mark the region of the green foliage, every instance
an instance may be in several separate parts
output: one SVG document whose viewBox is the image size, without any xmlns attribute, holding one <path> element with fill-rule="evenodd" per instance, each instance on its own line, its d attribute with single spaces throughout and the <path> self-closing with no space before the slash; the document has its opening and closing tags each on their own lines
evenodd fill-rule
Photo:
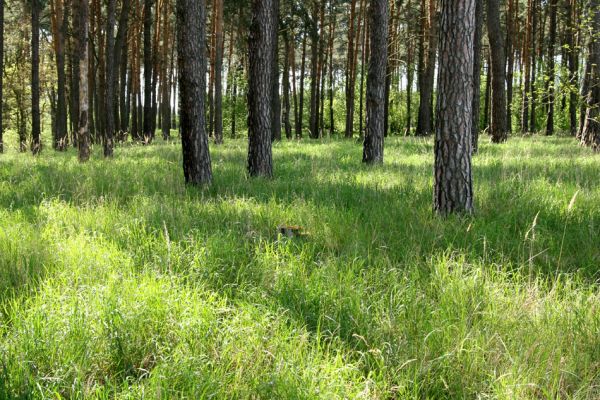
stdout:
<svg viewBox="0 0 600 400">
<path fill-rule="evenodd" d="M 386 144 L 386 165 L 373 168 L 360 165 L 360 146 L 352 141 L 294 141 L 274 144 L 275 180 L 248 180 L 244 173 L 246 142 L 239 139 L 211 149 L 216 180 L 210 189 L 185 188 L 181 171 L 181 151 L 178 143 L 119 147 L 114 160 L 103 161 L 97 148 L 92 161 L 80 166 L 73 151 L 61 154 L 45 151 L 38 159 L 11 150 L 0 161 L 0 398 L 228 398 L 337 399 L 598 398 L 600 383 L 600 293 L 596 284 L 600 254 L 600 193 L 597 157 L 566 138 L 531 137 L 496 146 L 483 143 L 474 163 L 477 214 L 472 218 L 439 219 L 431 212 L 432 142 L 414 139 L 390 139 Z M 309 235 L 302 238 L 281 238 L 275 231 L 280 224 L 301 225 Z"/>
</svg>

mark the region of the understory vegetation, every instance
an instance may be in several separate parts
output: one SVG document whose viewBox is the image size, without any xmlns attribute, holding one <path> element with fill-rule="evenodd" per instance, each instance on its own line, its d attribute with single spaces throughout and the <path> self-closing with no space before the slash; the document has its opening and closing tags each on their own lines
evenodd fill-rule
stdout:
<svg viewBox="0 0 600 400">
<path fill-rule="evenodd" d="M 443 219 L 432 214 L 433 140 L 390 137 L 386 142 L 386 164 L 375 166 L 360 165 L 361 146 L 353 141 L 309 140 L 274 143 L 274 179 L 247 179 L 245 171 L 247 141 L 239 139 L 212 148 L 214 184 L 205 190 L 186 186 L 181 178 L 181 144 L 176 142 L 118 148 L 112 161 L 95 154 L 87 164 L 78 164 L 73 148 L 65 153 L 47 151 L 34 158 L 8 151 L 0 161 L 0 398 L 142 398 L 431 399 L 484 398 L 507 399 L 600 398 L 600 210 L 599 159 L 588 149 L 576 146 L 571 137 L 517 137 L 500 146 L 484 143 L 473 160 L 475 216 Z M 278 225 L 300 225 L 306 235 L 290 238 L 277 234 Z"/>
</svg>

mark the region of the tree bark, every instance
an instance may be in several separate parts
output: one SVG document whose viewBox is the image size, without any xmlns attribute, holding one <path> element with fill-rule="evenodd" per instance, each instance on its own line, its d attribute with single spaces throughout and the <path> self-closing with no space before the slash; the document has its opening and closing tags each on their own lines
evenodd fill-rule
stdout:
<svg viewBox="0 0 600 400">
<path fill-rule="evenodd" d="M 153 110 L 152 107 L 152 8 L 153 0 L 144 0 L 143 21 L 143 58 L 144 70 L 143 74 L 144 78 L 144 93 L 143 116 L 143 134 L 145 142 L 150 142 L 153 136 L 152 127 Z"/>
<path fill-rule="evenodd" d="M 31 108 L 32 137 L 31 150 L 34 155 L 40 154 L 41 148 L 41 140 L 40 136 L 41 132 L 40 109 L 40 89 L 39 66 L 40 61 L 39 48 L 40 20 L 41 5 L 40 0 L 32 0 L 31 5 L 31 66 L 31 97 L 32 101 Z"/>
<path fill-rule="evenodd" d="M 588 84 L 587 82 L 586 110 L 585 119 L 581 135 L 581 140 L 582 144 L 589 146 L 597 152 L 600 152 L 600 38 L 596 35 L 600 30 L 600 0 L 590 0 L 589 6 L 590 8 L 590 18 L 592 26 L 591 32 L 593 32 L 589 39 L 589 47 L 587 64 L 589 65 L 589 73 L 587 74 Z"/>
<path fill-rule="evenodd" d="M 89 146 L 90 140 L 88 125 L 89 108 L 88 75 L 89 71 L 88 64 L 88 37 L 89 25 L 88 21 L 89 9 L 89 0 L 77 0 L 77 18 L 76 39 L 79 68 L 79 94 L 78 98 L 79 102 L 79 112 L 77 134 L 78 158 L 80 162 L 85 162 L 89 160 L 90 154 L 90 150 Z"/>
<path fill-rule="evenodd" d="M 279 0 L 252 0 L 251 4 L 252 12 L 252 19 L 249 36 L 248 106 L 248 129 L 249 139 L 248 162 L 248 172 L 250 176 L 272 177 L 273 173 L 272 162 L 272 149 L 271 145 L 273 117 L 272 113 L 273 73 L 274 53 L 273 46 L 275 45 L 273 32 L 277 27 L 278 16 L 275 11 L 279 8 L 275 4 Z"/>
<path fill-rule="evenodd" d="M 103 138 L 103 148 L 104 156 L 109 158 L 113 156 L 113 145 L 115 129 L 115 120 L 114 115 L 115 101 L 115 59 L 114 61 L 115 45 L 114 31 L 116 8 L 116 0 L 108 0 L 107 7 L 106 32 L 106 43 L 105 58 L 106 64 L 105 68 L 106 74 L 105 115 L 105 126 Z"/>
<path fill-rule="evenodd" d="M 454 213 L 465 213 L 469 214 L 473 212 L 473 189 L 471 165 L 471 139 L 473 79 L 474 34 L 476 29 L 475 14 L 475 0 L 442 0 L 440 28 L 440 70 L 438 80 L 439 95 L 437 105 L 435 145 L 435 169 L 434 208 L 437 213 L 445 216 Z"/>
<path fill-rule="evenodd" d="M 499 0 L 486 0 L 487 6 L 487 20 L 488 34 L 491 56 L 492 80 L 491 113 L 490 134 L 494 143 L 501 143 L 507 140 L 507 112 L 506 89 L 506 69 L 505 46 L 504 40 L 500 24 L 500 15 Z"/>
<path fill-rule="evenodd" d="M 436 4 L 436 0 L 429 0 L 429 5 L 427 29 L 422 33 L 428 35 L 428 42 L 426 59 L 420 69 L 419 80 L 419 94 L 420 100 L 418 117 L 416 131 L 416 136 L 425 136 L 433 133 L 433 95 L 435 76 L 436 59 L 438 43 L 437 44 L 438 34 L 437 30 L 438 26 Z"/>
<path fill-rule="evenodd" d="M 0 0 L 0 71 L 4 71 L 4 0 Z M 2 105 L 4 100 L 3 95 L 3 73 L 0 73 L 0 154 L 4 153 L 3 130 Z"/>
<path fill-rule="evenodd" d="M 214 11 L 215 15 L 215 57 L 214 80 L 215 85 L 214 92 L 214 107 L 215 111 L 214 118 L 214 135 L 215 143 L 220 144 L 223 142 L 223 121 L 222 98 L 223 94 L 222 83 L 223 53 L 224 44 L 223 25 L 223 0 L 215 0 L 215 7 Z"/>
<path fill-rule="evenodd" d="M 481 94 L 481 64 L 482 42 L 483 32 L 484 12 L 484 8 L 482 1 L 476 0 L 475 19 L 474 49 L 473 70 L 473 87 L 472 110 L 472 125 L 471 129 L 472 143 L 472 148 L 473 154 L 478 153 L 478 145 L 480 122 Z"/>
<path fill-rule="evenodd" d="M 370 49 L 367 85 L 367 99 L 366 103 L 367 119 L 363 153 L 363 162 L 369 164 L 382 163 L 383 159 L 385 128 L 385 115 L 386 79 L 388 44 L 388 29 L 389 17 L 388 0 L 371 0 L 369 10 L 370 42 Z"/>
<path fill-rule="evenodd" d="M 550 0 L 549 6 L 550 8 L 550 31 L 548 47 L 548 94 L 547 93 L 548 107 L 546 129 L 546 135 L 550 136 L 554 134 L 554 120 L 555 98 L 555 50 L 557 30 L 557 12 L 558 4 L 557 0 Z"/>
<path fill-rule="evenodd" d="M 205 128 L 205 96 L 206 84 L 205 25 L 206 11 L 205 0 L 177 0 L 176 5 L 178 64 L 179 70 L 178 77 L 179 81 L 180 121 L 180 128 L 182 143 L 184 176 L 186 184 L 195 185 L 209 185 L 212 180 L 212 173 L 208 139 Z"/>
</svg>

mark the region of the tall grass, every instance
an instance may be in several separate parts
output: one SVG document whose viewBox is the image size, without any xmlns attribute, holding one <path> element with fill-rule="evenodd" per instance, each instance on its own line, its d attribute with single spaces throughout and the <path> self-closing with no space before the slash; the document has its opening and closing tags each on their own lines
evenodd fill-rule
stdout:
<svg viewBox="0 0 600 400">
<path fill-rule="evenodd" d="M 476 216 L 441 219 L 432 214 L 432 143 L 427 140 L 390 138 L 386 143 L 386 165 L 371 168 L 360 164 L 360 146 L 352 142 L 331 140 L 276 143 L 274 180 L 251 180 L 244 175 L 246 143 L 240 139 L 212 149 L 215 182 L 209 189 L 185 188 L 182 178 L 179 143 L 118 147 L 115 160 L 103 161 L 97 151 L 91 163 L 79 165 L 73 152 L 61 154 L 46 150 L 40 158 L 10 152 L 0 159 L 0 398 L 318 398 L 419 399 L 492 398 L 505 399 L 562 398 L 593 399 L 600 398 L 600 193 L 599 158 L 566 138 L 515 138 L 502 147 L 484 144 L 474 160 Z M 277 235 L 278 224 L 302 225 L 308 235 L 290 239 Z"/>
</svg>

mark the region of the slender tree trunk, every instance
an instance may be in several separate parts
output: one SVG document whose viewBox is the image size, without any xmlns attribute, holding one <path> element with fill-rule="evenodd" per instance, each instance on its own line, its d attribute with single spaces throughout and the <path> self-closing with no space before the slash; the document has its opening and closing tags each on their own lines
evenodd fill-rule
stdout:
<svg viewBox="0 0 600 400">
<path fill-rule="evenodd" d="M 108 0 L 107 7 L 106 34 L 106 45 L 105 56 L 106 64 L 105 68 L 106 74 L 105 116 L 105 126 L 103 140 L 104 157 L 113 157 L 113 146 L 115 126 L 114 114 L 115 102 L 115 61 L 112 56 L 115 52 L 115 46 L 114 31 L 116 8 L 116 0 Z"/>
<path fill-rule="evenodd" d="M 223 94 L 222 83 L 223 51 L 224 45 L 223 24 L 223 0 L 215 0 L 215 7 L 214 11 L 215 15 L 215 80 L 214 98 L 215 108 L 214 122 L 215 124 L 215 131 L 214 133 L 215 143 L 219 144 L 223 142 L 223 121 L 222 98 Z"/>
<path fill-rule="evenodd" d="M 55 141 L 52 146 L 59 151 L 66 151 L 68 134 L 67 121 L 66 88 L 65 55 L 65 40 L 68 29 L 68 8 L 62 0 L 56 0 L 51 3 L 53 15 L 52 16 L 53 33 L 56 37 L 54 43 L 54 47 L 56 55 L 57 81 L 56 114 L 56 130 Z"/>
<path fill-rule="evenodd" d="M 537 27 L 538 15 L 537 17 L 538 9 L 538 0 L 532 0 L 532 24 L 531 47 L 531 72 L 530 91 L 531 95 L 530 100 L 531 107 L 529 115 L 529 132 L 534 133 L 537 131 L 536 116 L 536 101 L 537 97 L 536 88 L 536 41 Z"/>
<path fill-rule="evenodd" d="M 334 40 L 336 29 L 336 15 L 334 3 L 333 1 L 330 1 L 330 14 L 331 22 L 330 20 L 329 43 L 329 112 L 329 122 L 330 136 L 334 136 L 335 132 L 334 103 L 334 84 L 335 86 L 334 77 L 334 66 L 333 62 L 334 48 Z"/>
<path fill-rule="evenodd" d="M 278 0 L 251 0 L 252 19 L 249 37 L 248 106 L 248 130 L 249 136 L 248 171 L 250 176 L 258 176 L 269 177 L 273 175 L 271 142 L 273 117 L 272 112 L 273 74 L 268 71 L 273 71 L 275 38 L 273 31 L 277 29 L 278 16 L 276 13 Z"/>
<path fill-rule="evenodd" d="M 90 156 L 90 150 L 89 146 L 90 140 L 88 126 L 89 105 L 88 80 L 88 72 L 89 74 L 88 61 L 89 57 L 88 52 L 88 31 L 89 0 L 77 0 L 77 22 L 76 35 L 77 51 L 79 66 L 79 105 L 78 109 L 79 113 L 78 121 L 77 134 L 78 157 L 80 162 L 87 162 Z"/>
<path fill-rule="evenodd" d="M 143 50 L 144 72 L 144 93 L 143 116 L 143 134 L 145 142 L 150 142 L 153 136 L 152 127 L 153 110 L 152 109 L 152 8 L 153 0 L 144 0 L 143 21 Z"/>
<path fill-rule="evenodd" d="M 319 79 L 318 75 L 319 53 L 319 44 L 318 11 L 317 2 L 312 2 L 313 11 L 311 21 L 310 33 L 311 39 L 311 71 L 310 102 L 310 108 L 309 129 L 310 137 L 314 139 L 319 138 L 319 128 L 318 123 L 319 119 L 318 114 Z"/>
<path fill-rule="evenodd" d="M 32 66 L 31 73 L 31 94 L 32 100 L 31 109 L 32 137 L 31 150 L 34 155 L 40 154 L 41 149 L 41 142 L 40 135 L 41 131 L 40 110 L 40 90 L 39 65 L 40 61 L 39 50 L 40 18 L 41 5 L 39 0 L 33 0 L 31 6 L 31 62 Z"/>
<path fill-rule="evenodd" d="M 353 134 L 354 106 L 354 99 L 355 83 L 353 80 L 353 67 L 352 63 L 354 58 L 355 46 L 355 33 L 356 7 L 356 0 L 351 0 L 350 7 L 350 13 L 348 25 L 348 46 L 347 55 L 345 91 L 346 91 L 346 112 L 345 135 L 346 138 L 351 138 Z"/>
<path fill-rule="evenodd" d="M 389 17 L 388 0 L 371 0 L 369 10 L 370 44 L 369 66 L 367 84 L 367 121 L 363 152 L 363 162 L 370 164 L 383 163 L 383 153 L 385 129 L 385 112 L 386 80 L 388 45 L 388 27 Z"/>
<path fill-rule="evenodd" d="M 273 45 L 272 49 L 273 53 L 272 60 L 273 58 L 272 71 L 273 75 L 271 83 L 272 83 L 272 91 L 271 95 L 272 105 L 272 110 L 271 108 L 273 122 L 272 123 L 272 140 L 281 141 L 281 106 L 279 82 L 279 23 L 279 0 L 274 0 L 275 27 L 272 32 L 273 38 Z"/>
<path fill-rule="evenodd" d="M 211 162 L 207 135 L 205 129 L 205 110 L 204 106 L 206 85 L 205 28 L 206 8 L 204 0 L 176 0 L 177 35 L 180 99 L 180 129 L 182 141 L 183 161 L 183 167 L 186 184 L 195 185 L 209 185 L 212 180 Z"/>
<path fill-rule="evenodd" d="M 305 89 L 304 85 L 306 66 L 307 35 L 308 37 L 306 30 L 303 35 L 302 54 L 301 69 L 299 86 L 300 84 L 299 103 L 298 118 L 296 124 L 296 138 L 302 138 L 303 134 L 303 128 L 304 106 L 304 97 Z"/>
<path fill-rule="evenodd" d="M 127 68 L 127 42 L 129 15 L 131 2 L 128 0 L 122 0 L 122 3 L 117 34 L 114 45 L 113 88 L 115 92 L 115 98 L 120 102 L 113 101 L 115 131 L 118 127 L 120 140 L 122 139 L 127 131 L 126 101 L 125 100 L 127 80 L 126 74 Z M 116 92 L 118 87 L 118 95 Z"/>
<path fill-rule="evenodd" d="M 290 74 L 291 48 L 289 33 L 286 29 L 283 33 L 285 54 L 284 59 L 283 78 L 282 82 L 283 98 L 283 123 L 287 140 L 292 138 L 292 129 L 290 119 L 291 106 L 290 101 L 290 89 L 289 76 Z"/>
<path fill-rule="evenodd" d="M 420 101 L 418 118 L 416 132 L 416 136 L 425 136 L 433 133 L 433 95 L 435 76 L 435 72 L 437 48 L 437 27 L 438 23 L 437 19 L 436 0 L 429 0 L 429 9 L 427 29 L 428 40 L 427 57 L 419 82 L 419 89 Z"/>
<path fill-rule="evenodd" d="M 473 187 L 471 165 L 472 112 L 473 56 L 473 39 L 476 28 L 475 13 L 475 0 L 442 0 L 440 28 L 441 34 L 440 53 L 439 94 L 437 105 L 437 119 L 435 143 L 435 169 L 434 208 L 437 213 L 444 215 L 455 213 L 465 213 L 469 214 L 473 212 Z"/>
<path fill-rule="evenodd" d="M 578 51 L 575 47 L 576 42 L 575 38 L 577 33 L 576 21 L 577 11 L 577 0 L 567 0 L 567 6 L 566 10 L 567 16 L 567 46 L 569 77 L 569 110 L 570 132 L 572 136 L 576 136 L 578 127 L 577 123 L 577 111 L 578 97 L 575 88 L 577 85 L 579 79 L 578 74 L 579 62 Z"/>
<path fill-rule="evenodd" d="M 506 69 L 505 46 L 500 24 L 500 15 L 499 0 L 486 0 L 487 6 L 487 16 L 488 34 L 490 46 L 492 75 L 492 92 L 490 133 L 494 143 L 501 143 L 507 140 L 507 112 L 506 89 Z"/>
<path fill-rule="evenodd" d="M 483 33 L 484 11 L 484 6 L 480 0 L 475 0 L 475 31 L 474 38 L 473 79 L 472 117 L 472 125 L 471 129 L 472 143 L 472 148 L 473 154 L 478 153 L 478 145 L 480 122 L 481 84 L 481 64 L 482 42 Z"/>
<path fill-rule="evenodd" d="M 558 4 L 557 0 L 550 0 L 549 6 L 550 8 L 550 35 L 548 47 L 548 106 L 546 130 L 546 135 L 550 136 L 554 134 L 554 120 L 555 98 L 555 50 L 557 30 L 557 12 Z"/>
<path fill-rule="evenodd" d="M 531 81 L 530 82 L 531 74 L 531 56 L 533 52 L 532 50 L 531 43 L 533 32 L 532 27 L 533 19 L 533 0 L 528 0 L 528 8 L 526 24 L 525 42 L 523 47 L 523 51 L 524 75 L 524 82 L 522 96 L 521 129 L 521 133 L 526 133 L 529 129 L 529 101 Z"/>
</svg>

